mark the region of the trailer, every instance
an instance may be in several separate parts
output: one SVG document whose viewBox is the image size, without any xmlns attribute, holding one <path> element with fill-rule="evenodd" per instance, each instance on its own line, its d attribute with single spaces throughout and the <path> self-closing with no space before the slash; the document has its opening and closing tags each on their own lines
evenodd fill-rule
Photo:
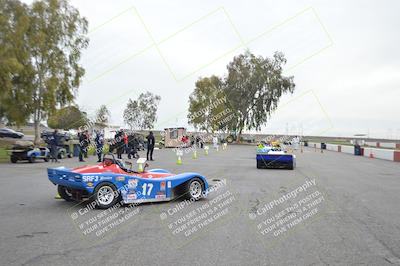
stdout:
<svg viewBox="0 0 400 266">
<path fill-rule="evenodd" d="M 182 127 L 178 127 L 176 128 L 165 128 L 164 131 L 164 144 L 166 148 L 172 148 L 181 147 L 183 144 L 182 140 L 183 136 L 186 136 L 187 132 L 186 133 L 186 128 Z"/>
</svg>

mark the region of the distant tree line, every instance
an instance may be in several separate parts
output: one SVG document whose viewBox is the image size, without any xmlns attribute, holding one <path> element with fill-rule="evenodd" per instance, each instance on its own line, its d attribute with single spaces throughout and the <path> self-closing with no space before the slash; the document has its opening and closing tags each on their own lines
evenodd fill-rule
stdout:
<svg viewBox="0 0 400 266">
<path fill-rule="evenodd" d="M 256 56 L 249 51 L 234 57 L 232 62 L 227 65 L 227 69 L 228 73 L 223 77 L 219 77 L 215 75 L 199 78 L 195 84 L 195 88 L 189 99 L 188 122 L 197 129 L 209 132 L 224 131 L 237 135 L 238 140 L 244 130 L 260 130 L 262 126 L 266 124 L 272 112 L 277 108 L 280 97 L 286 93 L 293 93 L 295 85 L 293 76 L 286 77 L 282 74 L 283 67 L 287 62 L 282 52 L 276 52 L 272 58 Z"/>
<path fill-rule="evenodd" d="M 61 109 L 72 104 L 85 71 L 79 63 L 81 56 L 81 51 L 88 46 L 88 38 L 86 37 L 88 26 L 87 20 L 79 14 L 78 10 L 70 5 L 67 0 L 50 0 L 34 1 L 30 6 L 17 0 L 0 0 L 0 7 L 0 104 L 0 119 L 19 125 L 26 123 L 29 119 L 33 120 L 35 127 L 35 143 L 39 141 L 39 123 L 49 117 L 67 113 L 77 115 L 76 107 Z M 51 119 L 51 123 L 61 122 L 56 119 Z"/>
</svg>

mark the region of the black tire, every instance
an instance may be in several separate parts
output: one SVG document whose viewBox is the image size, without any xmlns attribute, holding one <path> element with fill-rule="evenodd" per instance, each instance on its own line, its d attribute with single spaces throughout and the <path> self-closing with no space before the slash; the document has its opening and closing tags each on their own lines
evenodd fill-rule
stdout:
<svg viewBox="0 0 400 266">
<path fill-rule="evenodd" d="M 227 143 L 233 143 L 234 139 L 235 138 L 231 135 L 226 138 Z"/>
<path fill-rule="evenodd" d="M 47 162 L 49 162 L 50 158 L 50 156 L 46 156 L 45 158 L 44 156 L 44 161 Z"/>
<path fill-rule="evenodd" d="M 65 154 L 64 151 L 60 151 L 62 152 L 59 152 L 58 157 L 58 159 L 64 159 L 65 158 Z"/>
<path fill-rule="evenodd" d="M 58 191 L 58 195 L 59 193 L 60 197 L 66 201 L 70 202 L 73 201 L 72 195 L 68 190 L 66 187 L 59 185 L 58 185 L 57 189 Z"/>
<path fill-rule="evenodd" d="M 33 155 L 28 158 L 28 159 L 30 163 L 34 163 L 36 159 L 37 158 Z"/>
<path fill-rule="evenodd" d="M 195 177 L 183 184 L 183 196 L 185 199 L 192 200 L 198 200 L 202 198 L 205 190 L 204 182 L 199 178 L 197 177 Z M 200 189 L 201 190 L 193 194 L 192 187 L 190 186 L 195 186 L 195 184 L 197 184 L 199 185 L 198 189 Z"/>
<path fill-rule="evenodd" d="M 119 202 L 121 201 L 121 196 L 118 192 L 117 194 L 117 189 L 112 183 L 108 182 L 104 182 L 98 185 L 97 185 L 95 189 L 93 194 L 93 198 L 96 202 L 96 208 L 99 209 L 107 209 L 113 206 Z M 104 191 L 103 192 L 108 190 L 109 194 L 112 190 L 112 195 L 111 194 L 108 195 L 112 196 L 112 201 L 108 199 L 106 200 L 100 196 L 102 190 Z M 110 201 L 108 202 L 105 201 Z"/>
<path fill-rule="evenodd" d="M 18 159 L 16 157 L 12 156 L 11 155 L 10 160 L 12 163 L 17 163 Z"/>
<path fill-rule="evenodd" d="M 72 154 L 70 152 L 67 156 L 68 158 L 72 158 Z"/>
</svg>

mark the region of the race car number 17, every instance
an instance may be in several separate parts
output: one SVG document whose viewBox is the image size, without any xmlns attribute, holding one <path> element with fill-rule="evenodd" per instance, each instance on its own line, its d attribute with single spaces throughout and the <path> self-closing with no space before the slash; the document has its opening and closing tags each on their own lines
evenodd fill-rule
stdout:
<svg viewBox="0 0 400 266">
<path fill-rule="evenodd" d="M 144 183 L 142 186 L 142 195 L 146 195 L 149 196 L 151 195 L 152 187 L 153 189 L 153 184 L 151 183 Z"/>
</svg>

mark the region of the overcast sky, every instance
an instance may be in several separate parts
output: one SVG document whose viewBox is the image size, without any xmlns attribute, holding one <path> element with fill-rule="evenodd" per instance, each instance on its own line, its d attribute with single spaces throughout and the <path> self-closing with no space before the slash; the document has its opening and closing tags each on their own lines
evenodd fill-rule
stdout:
<svg viewBox="0 0 400 266">
<path fill-rule="evenodd" d="M 226 74 L 226 65 L 236 55 L 248 49 L 257 55 L 270 56 L 276 51 L 282 51 L 288 60 L 285 70 L 286 75 L 294 75 L 296 86 L 295 92 L 282 98 L 278 109 L 261 132 L 266 133 L 280 133 L 349 136 L 359 133 L 368 134 L 372 137 L 400 138 L 399 98 L 400 70 L 400 34 L 399 1 L 250 1 L 199 1 L 107 0 L 73 0 L 72 4 L 88 19 L 90 44 L 82 59 L 86 74 L 77 98 L 78 104 L 91 114 L 102 104 L 106 104 L 112 113 L 111 121 L 113 125 L 123 125 L 122 114 L 129 97 L 136 98 L 141 92 L 150 91 L 162 97 L 158 113 L 156 128 L 187 126 L 188 95 L 193 91 L 195 82 L 198 78 L 214 74 L 222 76 Z"/>
</svg>

